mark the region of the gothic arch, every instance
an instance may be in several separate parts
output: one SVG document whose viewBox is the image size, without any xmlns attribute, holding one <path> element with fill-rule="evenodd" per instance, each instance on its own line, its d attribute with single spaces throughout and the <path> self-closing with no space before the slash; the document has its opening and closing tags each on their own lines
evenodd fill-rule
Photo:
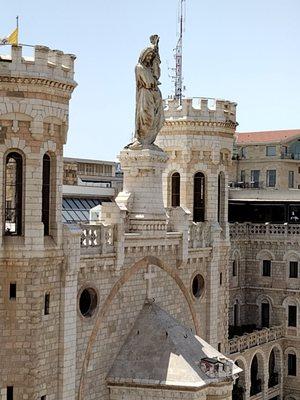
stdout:
<svg viewBox="0 0 300 400">
<path fill-rule="evenodd" d="M 196 333 L 196 334 L 200 334 L 200 326 L 189 291 L 175 270 L 156 257 L 152 256 L 146 256 L 138 261 L 125 271 L 115 283 L 111 289 L 102 306 L 99 310 L 91 333 L 88 342 L 82 365 L 78 395 L 78 400 L 83 400 L 84 384 L 84 379 L 88 366 L 91 353 L 98 333 L 101 328 L 101 324 L 103 319 L 106 315 L 109 307 L 122 286 L 141 269 L 150 264 L 157 266 L 167 273 L 176 283 L 184 296 L 187 302 L 193 321 Z"/>
<path fill-rule="evenodd" d="M 275 260 L 275 256 L 271 251 L 266 249 L 263 249 L 258 252 L 256 256 L 256 260 L 261 260 L 265 259 L 265 255 L 267 257 L 269 257 L 269 259 L 273 261 Z"/>
</svg>

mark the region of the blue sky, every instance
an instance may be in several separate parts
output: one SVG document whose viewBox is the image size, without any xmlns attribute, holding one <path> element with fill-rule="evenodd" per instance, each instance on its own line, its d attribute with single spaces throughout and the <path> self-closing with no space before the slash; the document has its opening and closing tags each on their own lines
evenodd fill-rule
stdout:
<svg viewBox="0 0 300 400">
<path fill-rule="evenodd" d="M 162 63 L 161 89 L 165 98 L 172 93 L 173 87 L 168 70 L 173 64 L 173 49 L 176 43 L 177 0 L 72 0 L 54 0 L 47 2 L 32 0 L 12 0 L 8 6 L 1 9 L 0 22 L 0 36 L 5 36 L 14 28 L 16 15 L 20 15 L 20 42 L 31 44 L 43 44 L 53 48 L 76 54 L 76 79 L 78 86 L 75 90 L 70 106 L 70 127 L 65 152 L 66 156 L 111 160 L 115 159 L 121 148 L 129 142 L 134 126 L 134 104 L 135 92 L 134 69 L 140 50 L 147 45 L 149 36 L 154 32 L 161 36 L 160 47 Z M 186 0 L 186 30 L 184 40 L 184 83 L 186 87 L 186 97 L 203 96 L 223 98 L 238 102 L 237 116 L 240 131 L 300 128 L 300 80 L 299 76 L 300 66 L 300 0 Z"/>
</svg>

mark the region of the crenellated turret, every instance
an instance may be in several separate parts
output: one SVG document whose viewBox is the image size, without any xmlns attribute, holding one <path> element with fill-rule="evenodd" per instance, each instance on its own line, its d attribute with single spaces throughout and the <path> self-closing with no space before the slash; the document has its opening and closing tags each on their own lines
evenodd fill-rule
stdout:
<svg viewBox="0 0 300 400">
<path fill-rule="evenodd" d="M 22 46 L 12 46 L 10 55 L 0 56 L 0 155 L 3 160 L 4 170 L 0 177 L 0 197 L 6 197 L 2 203 L 5 207 L 4 212 L 0 214 L 0 224 L 3 228 L 4 243 L 8 245 L 12 242 L 11 236 L 19 236 L 18 243 L 24 245 L 26 250 L 39 249 L 45 242 L 45 236 L 50 236 L 58 246 L 61 246 L 61 198 L 63 146 L 67 139 L 69 107 L 69 102 L 72 93 L 77 84 L 74 80 L 74 61 L 76 57 L 71 54 L 65 54 L 58 50 L 52 50 L 44 46 L 35 46 L 34 58 L 22 56 Z"/>
</svg>

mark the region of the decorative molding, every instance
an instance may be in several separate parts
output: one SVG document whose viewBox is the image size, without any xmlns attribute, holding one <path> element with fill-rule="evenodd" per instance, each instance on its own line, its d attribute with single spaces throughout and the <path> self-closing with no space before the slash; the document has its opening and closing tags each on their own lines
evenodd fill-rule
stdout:
<svg viewBox="0 0 300 400">
<path fill-rule="evenodd" d="M 44 78 L 26 77 L 18 77 L 0 76 L 0 83 L 8 83 L 32 85 L 40 85 L 64 90 L 72 92 L 77 85 L 76 83 L 71 84 L 69 83 L 65 83 L 54 80 Z"/>
</svg>

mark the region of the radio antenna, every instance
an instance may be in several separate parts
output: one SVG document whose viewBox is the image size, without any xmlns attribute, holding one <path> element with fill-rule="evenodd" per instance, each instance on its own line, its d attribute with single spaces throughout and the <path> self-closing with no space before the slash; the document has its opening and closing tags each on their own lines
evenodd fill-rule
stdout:
<svg viewBox="0 0 300 400">
<path fill-rule="evenodd" d="M 186 0 L 179 0 L 178 11 L 178 25 L 179 23 L 178 38 L 176 48 L 174 49 L 175 63 L 175 76 L 173 76 L 174 81 L 175 85 L 175 91 L 174 98 L 179 100 L 180 106 L 182 102 L 183 92 L 183 64 L 182 60 L 183 56 L 183 35 L 185 28 L 185 12 Z"/>
</svg>

